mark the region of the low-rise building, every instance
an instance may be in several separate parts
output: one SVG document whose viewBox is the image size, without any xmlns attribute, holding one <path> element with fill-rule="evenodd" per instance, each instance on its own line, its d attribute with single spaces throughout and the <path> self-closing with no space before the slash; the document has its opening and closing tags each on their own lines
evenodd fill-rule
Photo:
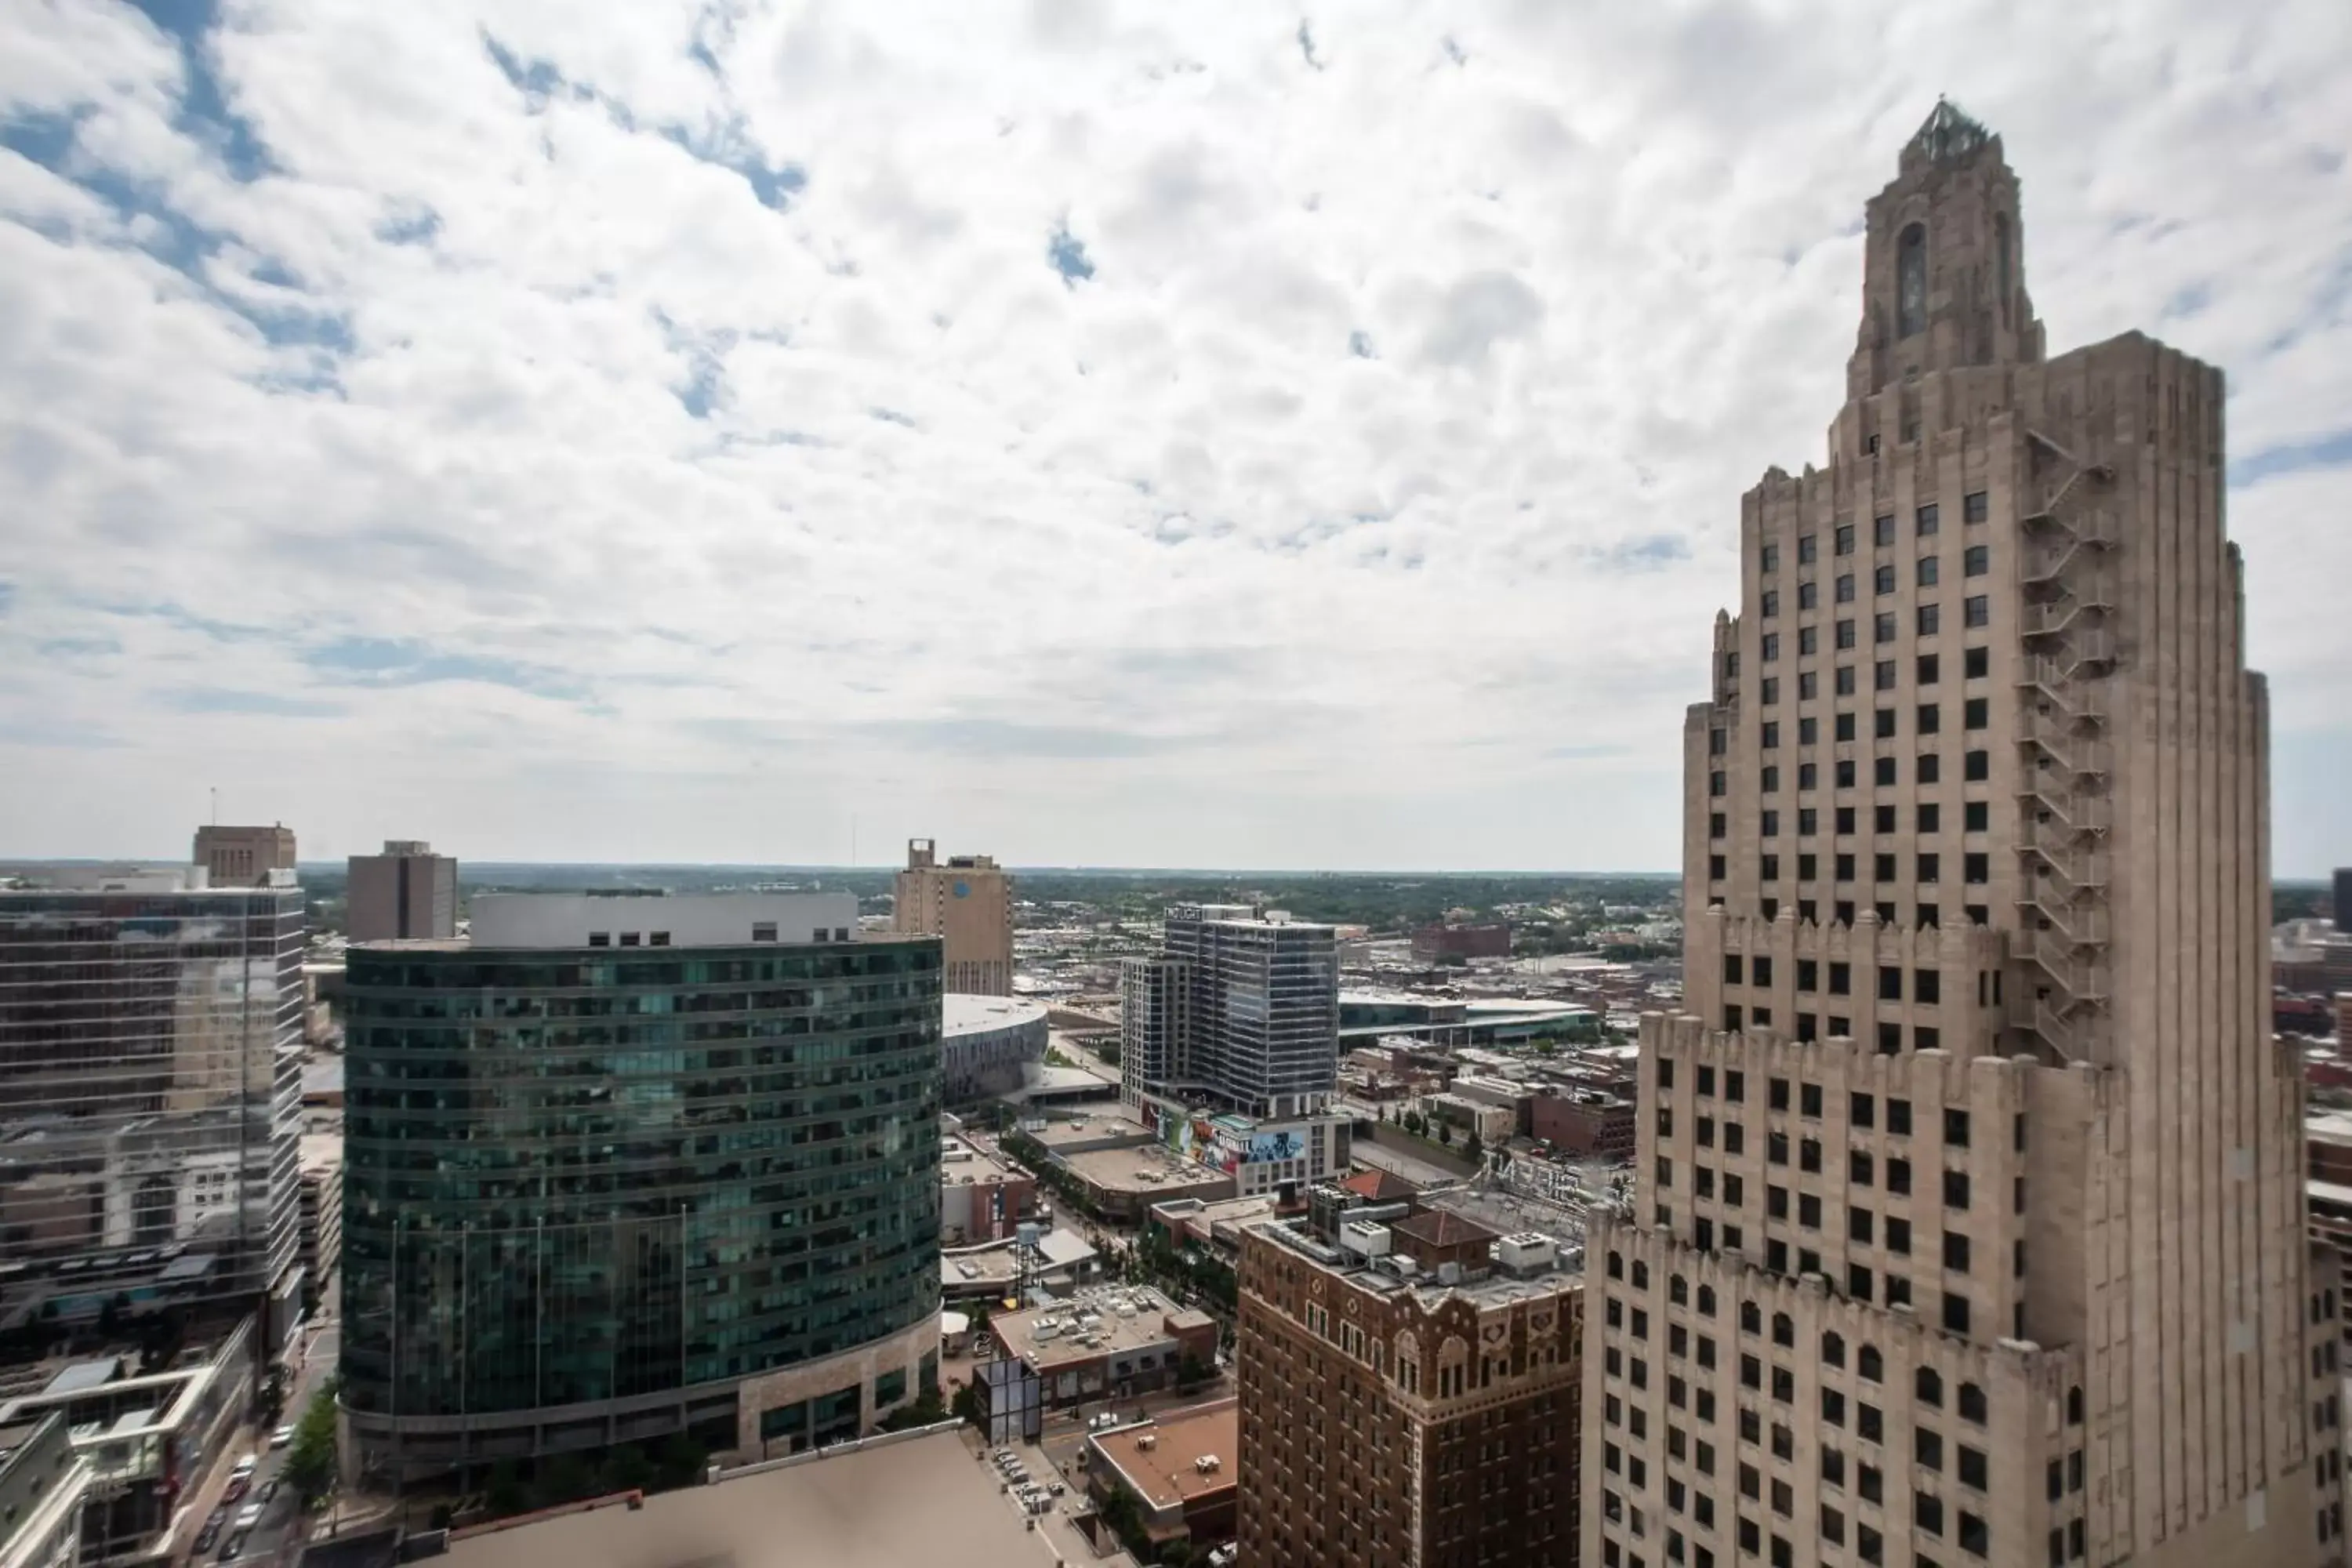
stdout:
<svg viewBox="0 0 2352 1568">
<path fill-rule="evenodd" d="M 1237 1490 L 1239 1414 L 1237 1401 L 1227 1399 L 1193 1408 L 1164 1413 L 1155 1421 L 1106 1431 L 1088 1438 L 1087 1489 L 1098 1504 L 1121 1489 L 1138 1500 L 1143 1532 L 1157 1550 L 1171 1541 L 1187 1542 L 1197 1551 L 1216 1547 L 1234 1536 Z"/>
<path fill-rule="evenodd" d="M 940 1226 L 942 1247 L 951 1247 L 992 1242 L 1012 1237 L 1022 1221 L 1034 1218 L 1036 1211 L 1035 1178 L 1018 1166 L 969 1139 L 944 1135 L 941 1143 Z"/>
<path fill-rule="evenodd" d="M 1507 958 L 1511 952 L 1512 933 L 1507 922 L 1486 923 L 1439 923 L 1419 928 L 1412 934 L 1412 957 L 1423 963 L 1441 962 L 1448 959 Z"/>
<path fill-rule="evenodd" d="M 29 1391 L 0 1399 L 0 1433 L 31 1433 L 54 1416 L 83 1466 L 77 1549 L 81 1568 L 107 1568 L 154 1560 L 165 1550 L 182 1497 L 195 1489 L 223 1453 L 249 1406 L 256 1354 L 254 1320 L 247 1320 L 218 1342 L 185 1348 L 161 1370 L 142 1371 L 136 1348 L 27 1367 Z"/>
<path fill-rule="evenodd" d="M 1426 1097 L 1422 1101 L 1423 1110 L 1437 1122 L 1465 1130 L 1488 1144 L 1505 1142 L 1514 1134 L 1516 1119 L 1510 1107 L 1494 1105 L 1450 1092 Z"/>
<path fill-rule="evenodd" d="M 82 1515 L 90 1467 L 70 1440 L 64 1414 L 53 1411 L 0 1423 L 0 1568 L 76 1568 L 80 1557 Z"/>
<path fill-rule="evenodd" d="M 1633 1157 L 1638 1133 L 1635 1101 L 1597 1089 L 1566 1089 L 1543 1093 L 1529 1102 L 1529 1134 L 1537 1141 L 1570 1156 L 1629 1161 Z"/>
<path fill-rule="evenodd" d="M 1218 1337 L 1216 1321 L 1202 1310 L 1180 1307 L 1155 1288 L 1138 1286 L 1108 1286 L 1091 1289 L 1052 1306 L 995 1316 L 988 1327 L 1002 1360 L 1020 1362 L 1035 1373 L 1043 1405 L 1055 1408 L 1090 1400 L 1127 1398 L 1174 1384 L 1187 1360 L 1203 1368 L 1213 1366 Z"/>
<path fill-rule="evenodd" d="M 1018 1298 L 1024 1288 L 1040 1288 L 1058 1294 L 1072 1291 L 1092 1281 L 1097 1274 L 1097 1252 L 1078 1232 L 1064 1229 L 1040 1231 L 1033 1246 L 1017 1238 L 943 1251 L 941 1258 L 942 1298 L 949 1302 L 997 1301 Z"/>
<path fill-rule="evenodd" d="M 1192 1197 L 1152 1205 L 1146 1224 L 1176 1247 L 1200 1247 L 1230 1261 L 1238 1256 L 1242 1232 L 1248 1225 L 1276 1216 L 1277 1202 L 1273 1195 L 1258 1194 L 1210 1202 Z"/>
<path fill-rule="evenodd" d="M 1138 1224 L 1152 1204 L 1177 1198 L 1223 1199 L 1235 1195 L 1236 1179 L 1229 1173 L 1171 1153 L 1156 1144 L 1131 1147 L 1094 1149 L 1062 1158 L 1058 1163 L 1078 1184 L 1088 1204 L 1108 1221 L 1118 1224 Z"/>
</svg>

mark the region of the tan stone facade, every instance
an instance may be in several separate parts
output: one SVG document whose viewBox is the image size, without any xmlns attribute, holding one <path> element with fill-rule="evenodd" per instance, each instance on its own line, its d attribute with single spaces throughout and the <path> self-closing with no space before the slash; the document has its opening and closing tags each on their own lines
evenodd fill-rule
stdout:
<svg viewBox="0 0 2352 1568">
<path fill-rule="evenodd" d="M 2135 332 L 2048 361 L 2024 286 L 2018 185 L 1994 137 L 1941 105 L 1867 209 L 1864 321 L 1825 468 L 1769 474 L 1742 501 L 1742 606 L 1717 623 L 1714 694 L 1685 723 L 1686 1006 L 1695 1016 L 1645 1022 L 1638 1210 L 1599 1216 L 1590 1237 L 1586 1560 L 1600 1564 L 2294 1564 L 2343 1562 L 2336 1263 L 2304 1240 L 2301 1073 L 2269 1032 L 2267 711 L 2262 679 L 2243 668 L 2240 557 L 2224 531 L 2221 374 Z"/>
<path fill-rule="evenodd" d="M 1011 995 L 1013 972 L 1013 882 L 990 856 L 951 856 L 941 861 L 931 840 L 917 839 L 909 842 L 908 867 L 897 875 L 892 929 L 901 934 L 940 935 L 944 944 L 944 989 L 950 993 L 987 995 Z"/>
</svg>

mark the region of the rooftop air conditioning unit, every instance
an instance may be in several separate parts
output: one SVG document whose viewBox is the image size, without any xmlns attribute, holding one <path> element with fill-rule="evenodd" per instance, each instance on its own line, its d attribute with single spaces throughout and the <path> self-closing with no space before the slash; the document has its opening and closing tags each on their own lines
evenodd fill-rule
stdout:
<svg viewBox="0 0 2352 1568">
<path fill-rule="evenodd" d="M 1199 1456 L 1194 1461 L 1196 1472 L 1205 1475 L 1219 1471 L 1221 1461 L 1215 1454 Z"/>
<path fill-rule="evenodd" d="M 1140 1450 L 1148 1451 L 1156 1448 L 1158 1438 L 1155 1433 L 1144 1433 L 1136 1438 L 1137 1447 Z"/>
</svg>

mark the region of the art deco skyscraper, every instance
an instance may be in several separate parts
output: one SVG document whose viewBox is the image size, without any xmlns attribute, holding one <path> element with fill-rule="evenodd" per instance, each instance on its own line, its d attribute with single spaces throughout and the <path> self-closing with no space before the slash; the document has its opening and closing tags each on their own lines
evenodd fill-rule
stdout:
<svg viewBox="0 0 2352 1568">
<path fill-rule="evenodd" d="M 1939 104 L 1867 211 L 1863 321 L 1825 468 L 1771 472 L 1742 501 L 1742 611 L 1717 623 L 1713 700 L 1691 709 L 1685 732 L 1686 1017 L 1644 1020 L 1639 1205 L 1597 1220 L 1590 1235 L 1584 1561 L 1607 1567 L 1723 1563 L 2273 1565 L 2343 1561 L 2336 1272 L 2303 1236 L 2299 1064 L 2267 1027 L 2267 709 L 2263 679 L 2244 668 L 2240 554 L 2224 536 L 2221 374 L 2135 331 L 2048 361 L 2024 286 L 2018 182 L 1985 128 Z"/>
</svg>

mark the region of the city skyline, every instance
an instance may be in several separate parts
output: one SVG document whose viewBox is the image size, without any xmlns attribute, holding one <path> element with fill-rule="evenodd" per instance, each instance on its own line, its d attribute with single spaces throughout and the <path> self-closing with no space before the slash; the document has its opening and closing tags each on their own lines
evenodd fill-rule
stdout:
<svg viewBox="0 0 2352 1568">
<path fill-rule="evenodd" d="M 995 9 L 863 8 L 727 23 L 646 6 L 558 28 L 515 9 L 260 7 L 33 5 L 10 14 L 31 68 L 0 77 L 0 293 L 18 372 L 0 392 L 0 480 L 21 503 L 0 552 L 4 855 L 113 857 L 176 845 L 217 784 L 226 820 L 289 822 L 322 858 L 414 832 L 469 859 L 823 862 L 925 833 L 1023 865 L 1664 868 L 1675 863 L 1675 735 L 1656 713 L 1692 685 L 1737 548 L 1718 500 L 1769 462 L 1820 450 L 1861 250 L 1846 200 L 1943 90 L 2002 129 L 2027 180 L 2038 309 L 2084 342 L 2143 322 L 2230 376 L 2231 531 L 2247 549 L 2251 662 L 2273 675 L 2277 867 L 2312 876 L 2352 857 L 2329 787 L 2352 760 L 2332 680 L 2352 647 L 2328 584 L 2344 576 L 2352 366 L 2339 270 L 2347 242 L 2329 91 L 2352 53 L 2340 7 L 1859 10 L 1769 19 L 1736 5 L 1570 20 L 1512 5 L 1165 17 L 1062 0 Z"/>
</svg>

